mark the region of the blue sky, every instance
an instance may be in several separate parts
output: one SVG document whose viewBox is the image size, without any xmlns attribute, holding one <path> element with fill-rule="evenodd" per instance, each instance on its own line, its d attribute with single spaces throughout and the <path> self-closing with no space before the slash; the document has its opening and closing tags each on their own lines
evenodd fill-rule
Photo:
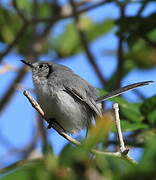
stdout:
<svg viewBox="0 0 156 180">
<path fill-rule="evenodd" d="M 35 121 L 35 115 L 34 110 L 23 95 L 21 89 L 15 93 L 15 94 L 12 100 L 7 107 L 2 113 L 0 117 L 0 133 L 10 141 L 14 147 L 18 148 L 25 147 L 29 143 L 33 136 L 36 122 Z M 91 49 L 95 56 L 98 64 L 105 77 L 109 77 L 115 69 L 116 65 L 116 57 L 112 56 L 105 56 L 103 53 L 104 50 L 112 50 L 116 49 L 117 45 L 117 40 L 113 31 L 105 36 L 99 39 L 91 44 Z M 82 53 L 72 57 L 59 62 L 71 68 L 78 74 L 89 82 L 96 87 L 100 87 L 100 83 L 93 70 L 91 65 L 88 62 L 85 56 Z M 122 83 L 124 85 L 132 83 L 139 81 L 150 80 L 155 80 L 156 74 L 156 70 L 155 68 L 151 70 L 146 70 L 142 71 L 137 69 L 129 73 L 124 79 Z M 118 9 L 112 5 L 103 6 L 100 8 L 98 8 L 98 14 L 97 9 L 89 12 L 89 16 L 93 18 L 96 21 L 100 21 L 104 19 L 109 17 L 114 18 L 118 17 Z M 58 153 L 66 142 L 65 140 L 52 130 L 48 130 L 48 131 L 55 153 Z M 0 98 L 5 91 L 15 75 L 15 72 L 9 72 L 4 75 L 0 76 L 1 85 Z M 4 61 L 9 63 L 20 68 L 21 64 L 20 59 L 24 59 L 17 54 L 13 53 L 5 57 Z M 14 161 L 18 157 L 9 157 L 9 160 L 5 157 L 8 147 L 3 146 L 0 142 L 0 163 L 1 165 L 5 162 L 9 163 Z M 140 91 L 143 92 L 146 97 L 149 97 L 155 94 L 156 84 L 154 84 L 146 87 L 140 88 Z M 31 73 L 28 73 L 23 82 L 23 86 L 26 88 L 32 88 L 33 86 L 31 78 Z M 130 15 L 134 15 L 138 7 L 137 3 L 128 7 L 127 12 Z M 130 100 L 134 102 L 138 101 L 134 93 L 132 91 L 125 94 L 124 96 Z M 145 16 L 154 11 L 155 4 L 150 3 L 152 4 L 145 10 L 144 14 Z M 131 151 L 131 155 L 136 158 L 140 156 L 139 155 L 140 149 L 136 149 Z M 41 59 L 47 60 L 51 60 L 51 56 L 46 56 Z M 60 23 L 59 29 L 62 24 Z M 57 27 L 56 30 L 57 33 Z"/>
</svg>

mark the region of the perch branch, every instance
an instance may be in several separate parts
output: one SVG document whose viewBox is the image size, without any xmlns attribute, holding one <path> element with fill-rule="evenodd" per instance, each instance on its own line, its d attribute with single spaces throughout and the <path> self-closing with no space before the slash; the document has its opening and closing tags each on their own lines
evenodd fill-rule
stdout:
<svg viewBox="0 0 156 180">
<path fill-rule="evenodd" d="M 95 149 L 91 149 L 91 152 L 95 154 L 104 155 L 119 157 L 121 157 L 127 160 L 133 164 L 136 164 L 136 161 L 135 161 L 127 155 L 128 152 L 125 153 L 125 151 L 121 152 L 107 152 L 99 151 Z M 48 120 L 45 116 L 43 111 L 39 104 L 37 103 L 35 99 L 31 97 L 30 93 L 28 91 L 24 91 L 23 93 L 29 101 L 34 108 L 38 111 L 42 118 L 48 121 Z M 54 129 L 62 136 L 68 141 L 73 144 L 78 145 L 78 146 L 82 144 L 81 143 L 70 136 L 63 131 L 62 130 L 59 126 L 52 126 L 53 130 Z"/>
<path fill-rule="evenodd" d="M 119 114 L 119 110 L 118 103 L 114 103 L 116 104 L 113 104 L 114 113 L 115 117 L 115 122 L 117 133 L 120 146 L 120 151 L 121 153 L 126 155 L 127 154 L 129 150 L 125 148 L 125 147 L 122 134 L 120 121 Z"/>
<path fill-rule="evenodd" d="M 115 117 L 115 123 L 118 137 L 120 146 L 120 151 L 118 156 L 126 159 L 134 164 L 138 164 L 137 163 L 135 160 L 128 156 L 129 149 L 128 149 L 125 147 L 123 138 L 121 128 L 119 113 L 119 110 L 118 103 L 114 103 L 116 104 L 113 104 L 114 113 Z"/>
<path fill-rule="evenodd" d="M 30 93 L 28 91 L 24 91 L 23 93 L 27 98 L 33 107 L 38 111 L 42 118 L 48 121 L 48 120 L 44 115 L 44 113 L 40 106 L 36 101 L 35 99 L 31 97 Z M 77 141 L 64 132 L 60 130 L 62 129 L 59 128 L 59 126 L 53 126 L 53 130 L 54 129 L 62 136 L 67 140 L 72 143 L 78 145 L 80 145 L 80 142 Z"/>
</svg>

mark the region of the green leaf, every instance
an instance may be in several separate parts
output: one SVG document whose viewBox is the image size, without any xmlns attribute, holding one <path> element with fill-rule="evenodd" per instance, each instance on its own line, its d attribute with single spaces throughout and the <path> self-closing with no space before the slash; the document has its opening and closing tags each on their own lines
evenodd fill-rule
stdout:
<svg viewBox="0 0 156 180">
<path fill-rule="evenodd" d="M 87 150 L 89 150 L 93 147 L 99 143 L 104 141 L 105 137 L 107 136 L 111 129 L 113 123 L 112 118 L 113 117 L 108 114 L 103 114 L 103 116 L 102 117 L 98 117 L 96 120 L 96 126 L 91 126 L 89 130 L 89 134 L 87 138 L 88 139 L 85 139 L 83 143 L 83 147 Z"/>
<path fill-rule="evenodd" d="M 21 10 L 23 14 L 26 14 L 26 12 L 29 13 L 27 12 L 31 13 L 32 6 L 32 2 L 28 0 L 16 0 L 17 7 Z"/>
<path fill-rule="evenodd" d="M 21 22 L 19 17 L 13 12 L 1 6 L 0 7 L 0 28 L 1 26 L 0 35 L 0 41 L 4 43 L 9 43 L 13 41 L 14 37 L 18 30 L 20 26 Z"/>
<path fill-rule="evenodd" d="M 29 180 L 31 178 L 35 178 L 38 172 L 38 170 L 43 168 L 43 161 L 41 160 L 32 160 L 28 161 L 24 162 L 26 161 L 24 161 L 18 164 L 16 164 L 13 166 L 12 167 L 11 171 L 10 171 L 5 175 L 3 176 L 2 180 L 10 180 L 14 179 L 21 180 L 19 179 L 25 180 Z"/>
<path fill-rule="evenodd" d="M 145 117 L 141 114 L 140 109 L 140 105 L 142 104 L 129 102 L 123 98 L 119 97 L 113 97 L 115 98 L 110 98 L 109 101 L 112 101 L 118 103 L 119 105 L 120 110 L 121 118 L 124 118 L 128 120 L 128 121 L 135 122 L 141 122 L 144 118 Z M 104 90 L 100 89 L 99 94 L 101 95 L 106 94 Z"/>
<path fill-rule="evenodd" d="M 156 141 L 156 136 L 149 136 L 147 139 L 145 148 L 143 156 L 140 162 L 140 170 L 141 168 L 143 172 L 151 171 L 155 172 L 155 168 L 156 152 L 156 145 L 155 147 Z"/>
<path fill-rule="evenodd" d="M 156 110 L 153 111 L 149 114 L 148 114 L 147 118 L 150 123 L 152 126 L 156 126 Z"/>
<path fill-rule="evenodd" d="M 1 178 L 3 180 L 14 180 L 12 179 L 21 180 L 29 180 L 30 177 L 27 171 L 28 170 L 24 170 L 20 169 L 21 170 L 16 170 L 16 171 L 10 174 L 6 175 Z"/>
<path fill-rule="evenodd" d="M 82 147 L 77 147 L 79 146 L 76 147 L 70 144 L 67 144 L 62 150 L 59 157 L 59 161 L 61 165 L 62 167 L 62 165 L 65 166 L 71 166 L 76 162 L 81 161 L 87 158 L 88 156 L 87 152 L 85 151 L 84 150 Z"/>
<path fill-rule="evenodd" d="M 124 103 L 120 103 L 120 111 L 123 117 L 132 122 L 141 122 L 144 118 L 140 112 L 140 107 L 139 109 L 140 105 L 138 104 L 130 103 L 125 101 Z"/>
<path fill-rule="evenodd" d="M 80 50 L 80 47 L 79 36 L 74 25 L 75 24 L 69 24 L 65 29 L 64 33 L 58 36 L 53 40 L 51 41 L 55 42 L 53 44 L 54 51 L 55 49 L 59 54 L 60 55 L 64 57 L 74 54 L 76 51 Z"/>
<path fill-rule="evenodd" d="M 156 141 L 156 136 L 148 136 L 148 141 L 147 139 L 146 144 L 145 146 L 143 155 L 141 159 L 138 164 L 138 165 L 132 167 L 127 169 L 128 170 L 124 176 L 119 175 L 119 178 L 117 179 L 125 179 L 129 180 L 134 179 L 156 179 L 155 169 L 156 153 L 156 145 L 155 147 Z"/>
<path fill-rule="evenodd" d="M 107 83 L 105 87 L 107 91 L 114 90 L 115 86 L 116 88 L 116 83 L 118 79 L 118 73 L 119 72 L 115 71 Z M 136 64 L 130 59 L 126 59 L 126 61 L 124 61 L 123 67 L 124 65 L 123 70 L 122 74 L 123 72 L 123 77 L 127 75 L 129 72 L 135 68 L 136 68 Z"/>
<path fill-rule="evenodd" d="M 48 180 L 55 179 L 59 179 L 55 176 L 57 176 L 55 173 L 56 170 L 58 165 L 56 157 L 50 154 L 46 154 L 43 159 L 26 160 L 17 162 L 17 163 L 11 166 L 11 168 L 7 174 L 3 176 L 3 180 L 8 180 L 17 179 L 22 180 L 20 179 L 28 180 L 32 179 L 41 180 L 45 179 Z"/>
<path fill-rule="evenodd" d="M 148 125 L 141 123 L 132 123 L 125 121 L 121 121 L 121 125 L 122 131 L 132 131 L 146 129 L 148 128 Z"/>
<path fill-rule="evenodd" d="M 103 35 L 110 31 L 114 26 L 114 20 L 112 19 L 107 19 L 101 23 L 98 24 L 94 24 L 92 21 L 92 27 L 90 29 L 86 29 L 86 34 L 88 38 L 89 42 L 95 40 L 102 35 Z"/>
<path fill-rule="evenodd" d="M 144 17 L 138 17 L 134 16 L 124 17 L 117 20 L 116 22 L 119 27 L 119 29 L 117 33 L 120 36 L 125 37 L 125 41 L 126 39 L 130 47 L 132 47 L 134 43 L 136 43 L 137 40 L 143 37 L 148 35 L 148 33 L 149 33 L 155 29 L 156 25 L 155 19 L 156 17 L 156 13 L 154 12 L 155 13 L 148 15 L 150 16 Z M 148 23 L 148 27 L 147 25 Z"/>
<path fill-rule="evenodd" d="M 153 96 L 145 100 L 143 104 L 141 105 L 140 109 L 142 114 L 146 116 L 153 112 L 154 110 L 155 112 L 156 106 L 156 96 Z"/>
<path fill-rule="evenodd" d="M 83 50 L 79 39 L 79 35 L 76 28 L 75 24 L 71 23 L 70 22 L 65 28 L 64 32 L 60 35 L 54 38 L 53 39 L 53 48 L 57 51 L 60 56 L 65 57 L 70 56 L 77 53 L 81 52 Z M 88 42 L 90 42 L 105 34 L 110 31 L 113 27 L 114 25 L 114 21 L 111 19 L 107 19 L 103 22 L 98 24 L 93 22 L 90 18 L 86 17 L 82 17 L 80 20 L 79 24 L 79 28 L 85 33 L 88 40 Z"/>
<path fill-rule="evenodd" d="M 139 39 L 139 40 L 135 42 L 130 50 L 126 55 L 125 53 L 125 58 L 130 60 L 134 63 L 136 67 L 143 69 L 153 68 L 156 64 L 155 58 L 156 54 L 155 49 L 153 47 L 149 46 L 145 40 L 141 39 Z"/>
<path fill-rule="evenodd" d="M 122 120 L 121 118 L 121 126 L 122 132 L 133 131 L 137 130 L 141 130 L 149 128 L 149 126 L 143 123 L 137 123 L 127 122 L 126 120 Z M 112 132 L 116 132 L 116 128 L 114 123 L 112 130 Z"/>
</svg>

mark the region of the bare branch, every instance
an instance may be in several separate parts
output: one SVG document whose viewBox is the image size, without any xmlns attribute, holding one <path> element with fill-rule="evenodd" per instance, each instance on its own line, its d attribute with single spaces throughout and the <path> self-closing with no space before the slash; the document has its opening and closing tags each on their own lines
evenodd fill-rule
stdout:
<svg viewBox="0 0 156 180">
<path fill-rule="evenodd" d="M 30 20 L 28 21 L 31 23 L 38 23 L 42 22 L 46 23 L 53 22 L 51 21 L 55 22 L 59 20 L 70 18 L 73 18 L 71 17 L 75 16 L 75 11 L 74 13 L 71 9 L 71 6 L 69 5 L 64 5 L 66 6 L 62 7 L 60 14 L 58 14 L 58 16 L 53 17 L 55 18 L 50 17 L 40 18 L 33 18 Z M 103 0 L 102 1 L 95 3 L 92 4 L 86 7 L 81 8 L 79 7 L 80 10 L 77 10 L 76 13 L 78 15 L 86 12 L 96 8 L 101 7 L 101 6 L 106 4 L 107 3 L 112 2 L 112 0 L 107 0 L 103 1 Z"/>
<path fill-rule="evenodd" d="M 121 128 L 119 113 L 119 110 L 118 103 L 114 103 L 116 104 L 113 104 L 114 113 L 115 117 L 115 123 L 117 131 L 118 138 L 120 147 L 120 156 L 124 158 L 125 158 L 131 162 L 135 164 L 137 164 L 137 162 L 135 160 L 128 156 L 129 149 L 128 149 L 125 147 L 123 138 Z"/>
<path fill-rule="evenodd" d="M 19 8 L 17 4 L 17 0 L 12 0 L 12 2 L 13 6 L 16 11 L 18 15 L 25 24 L 27 21 L 27 20 L 23 13 Z"/>
<path fill-rule="evenodd" d="M 28 91 L 24 91 L 23 93 L 27 98 L 31 104 L 38 112 L 41 116 L 41 117 L 47 121 L 49 120 L 45 117 L 45 116 L 43 111 L 39 104 L 37 103 L 35 99 L 33 99 Z M 53 130 L 54 129 L 62 136 L 67 140 L 72 143 L 78 145 L 80 145 L 80 143 L 74 139 L 72 138 L 67 134 L 61 130 L 59 126 L 53 126 Z"/>
<path fill-rule="evenodd" d="M 4 60 L 3 59 L 12 49 L 18 42 L 21 38 L 21 36 L 22 38 L 27 29 L 28 25 L 28 23 L 24 23 L 19 31 L 16 35 L 14 39 L 8 46 L 4 52 L 0 54 L 0 61 Z"/>
<path fill-rule="evenodd" d="M 17 72 L 18 70 L 16 67 L 10 64 L 6 63 L 1 63 L 3 64 L 1 68 L 0 69 L 0 75 L 4 74 L 10 71 Z"/>
<path fill-rule="evenodd" d="M 121 83 L 124 73 L 124 66 L 126 58 L 125 60 L 124 55 L 124 51 L 123 46 L 124 40 L 122 36 L 122 34 L 119 38 L 118 36 L 118 42 L 117 57 L 117 62 L 118 60 L 117 68 L 116 81 L 116 85 L 115 83 L 116 88 L 120 88 L 121 87 Z M 120 14 L 121 18 L 124 18 L 125 16 L 125 5 L 120 4 L 120 3 L 121 2 L 117 3 L 119 5 L 120 9 Z"/>
<path fill-rule="evenodd" d="M 124 154 L 127 154 L 129 150 L 125 148 L 125 147 L 122 134 L 120 121 L 119 114 L 119 110 L 118 103 L 114 103 L 116 104 L 113 104 L 114 113 L 115 117 L 115 123 L 117 131 L 118 138 L 119 140 L 120 148 L 120 152 Z"/>
<path fill-rule="evenodd" d="M 5 107 L 10 100 L 12 96 L 16 90 L 16 84 L 19 84 L 24 77 L 26 73 L 26 67 L 24 66 L 22 66 L 13 82 L 8 89 L 5 94 L 0 101 L 0 113 L 4 107 L 5 109 Z"/>
<path fill-rule="evenodd" d="M 90 49 L 89 50 L 89 46 L 85 35 L 81 28 L 80 29 L 79 22 L 79 16 L 78 16 L 75 4 L 73 0 L 70 0 L 70 2 L 73 8 L 73 12 L 76 25 L 78 33 L 79 33 L 81 43 L 83 48 L 84 48 L 87 58 L 90 63 L 94 68 L 94 69 L 102 84 L 105 85 L 106 81 L 106 80 L 103 76 L 103 75 L 100 70 L 96 63 L 95 57 L 93 55 Z"/>
<path fill-rule="evenodd" d="M 0 173 L 5 173 L 12 170 L 13 169 L 24 166 L 25 165 L 28 163 L 32 162 L 30 161 L 34 162 L 34 160 L 38 161 L 44 159 L 41 157 L 37 158 L 31 160 L 27 159 L 25 160 L 21 160 L 8 166 L 4 168 L 2 168 L 0 169 Z"/>
</svg>

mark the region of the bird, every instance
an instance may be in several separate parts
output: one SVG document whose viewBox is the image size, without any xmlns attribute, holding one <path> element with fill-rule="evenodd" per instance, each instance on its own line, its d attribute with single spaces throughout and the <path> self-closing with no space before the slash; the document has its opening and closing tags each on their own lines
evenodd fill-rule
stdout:
<svg viewBox="0 0 156 180">
<path fill-rule="evenodd" d="M 147 81 L 135 83 L 118 89 L 107 94 L 103 96 L 98 97 L 98 90 L 85 80 L 78 75 L 73 72 L 73 70 L 66 66 L 49 61 L 41 61 L 33 62 L 25 60 L 20 60 L 25 64 L 31 68 L 32 72 L 32 76 L 33 82 L 35 89 L 35 91 L 38 97 L 38 101 L 40 105 L 43 110 L 48 123 L 49 123 L 48 128 L 51 128 L 53 123 L 57 123 L 63 130 L 65 132 L 71 134 L 78 132 L 82 129 L 87 128 L 91 123 L 94 119 L 95 121 L 98 116 L 102 116 L 103 113 L 102 104 L 101 102 L 108 99 L 119 95 L 129 90 L 142 86 L 151 84 L 154 81 Z"/>
</svg>

